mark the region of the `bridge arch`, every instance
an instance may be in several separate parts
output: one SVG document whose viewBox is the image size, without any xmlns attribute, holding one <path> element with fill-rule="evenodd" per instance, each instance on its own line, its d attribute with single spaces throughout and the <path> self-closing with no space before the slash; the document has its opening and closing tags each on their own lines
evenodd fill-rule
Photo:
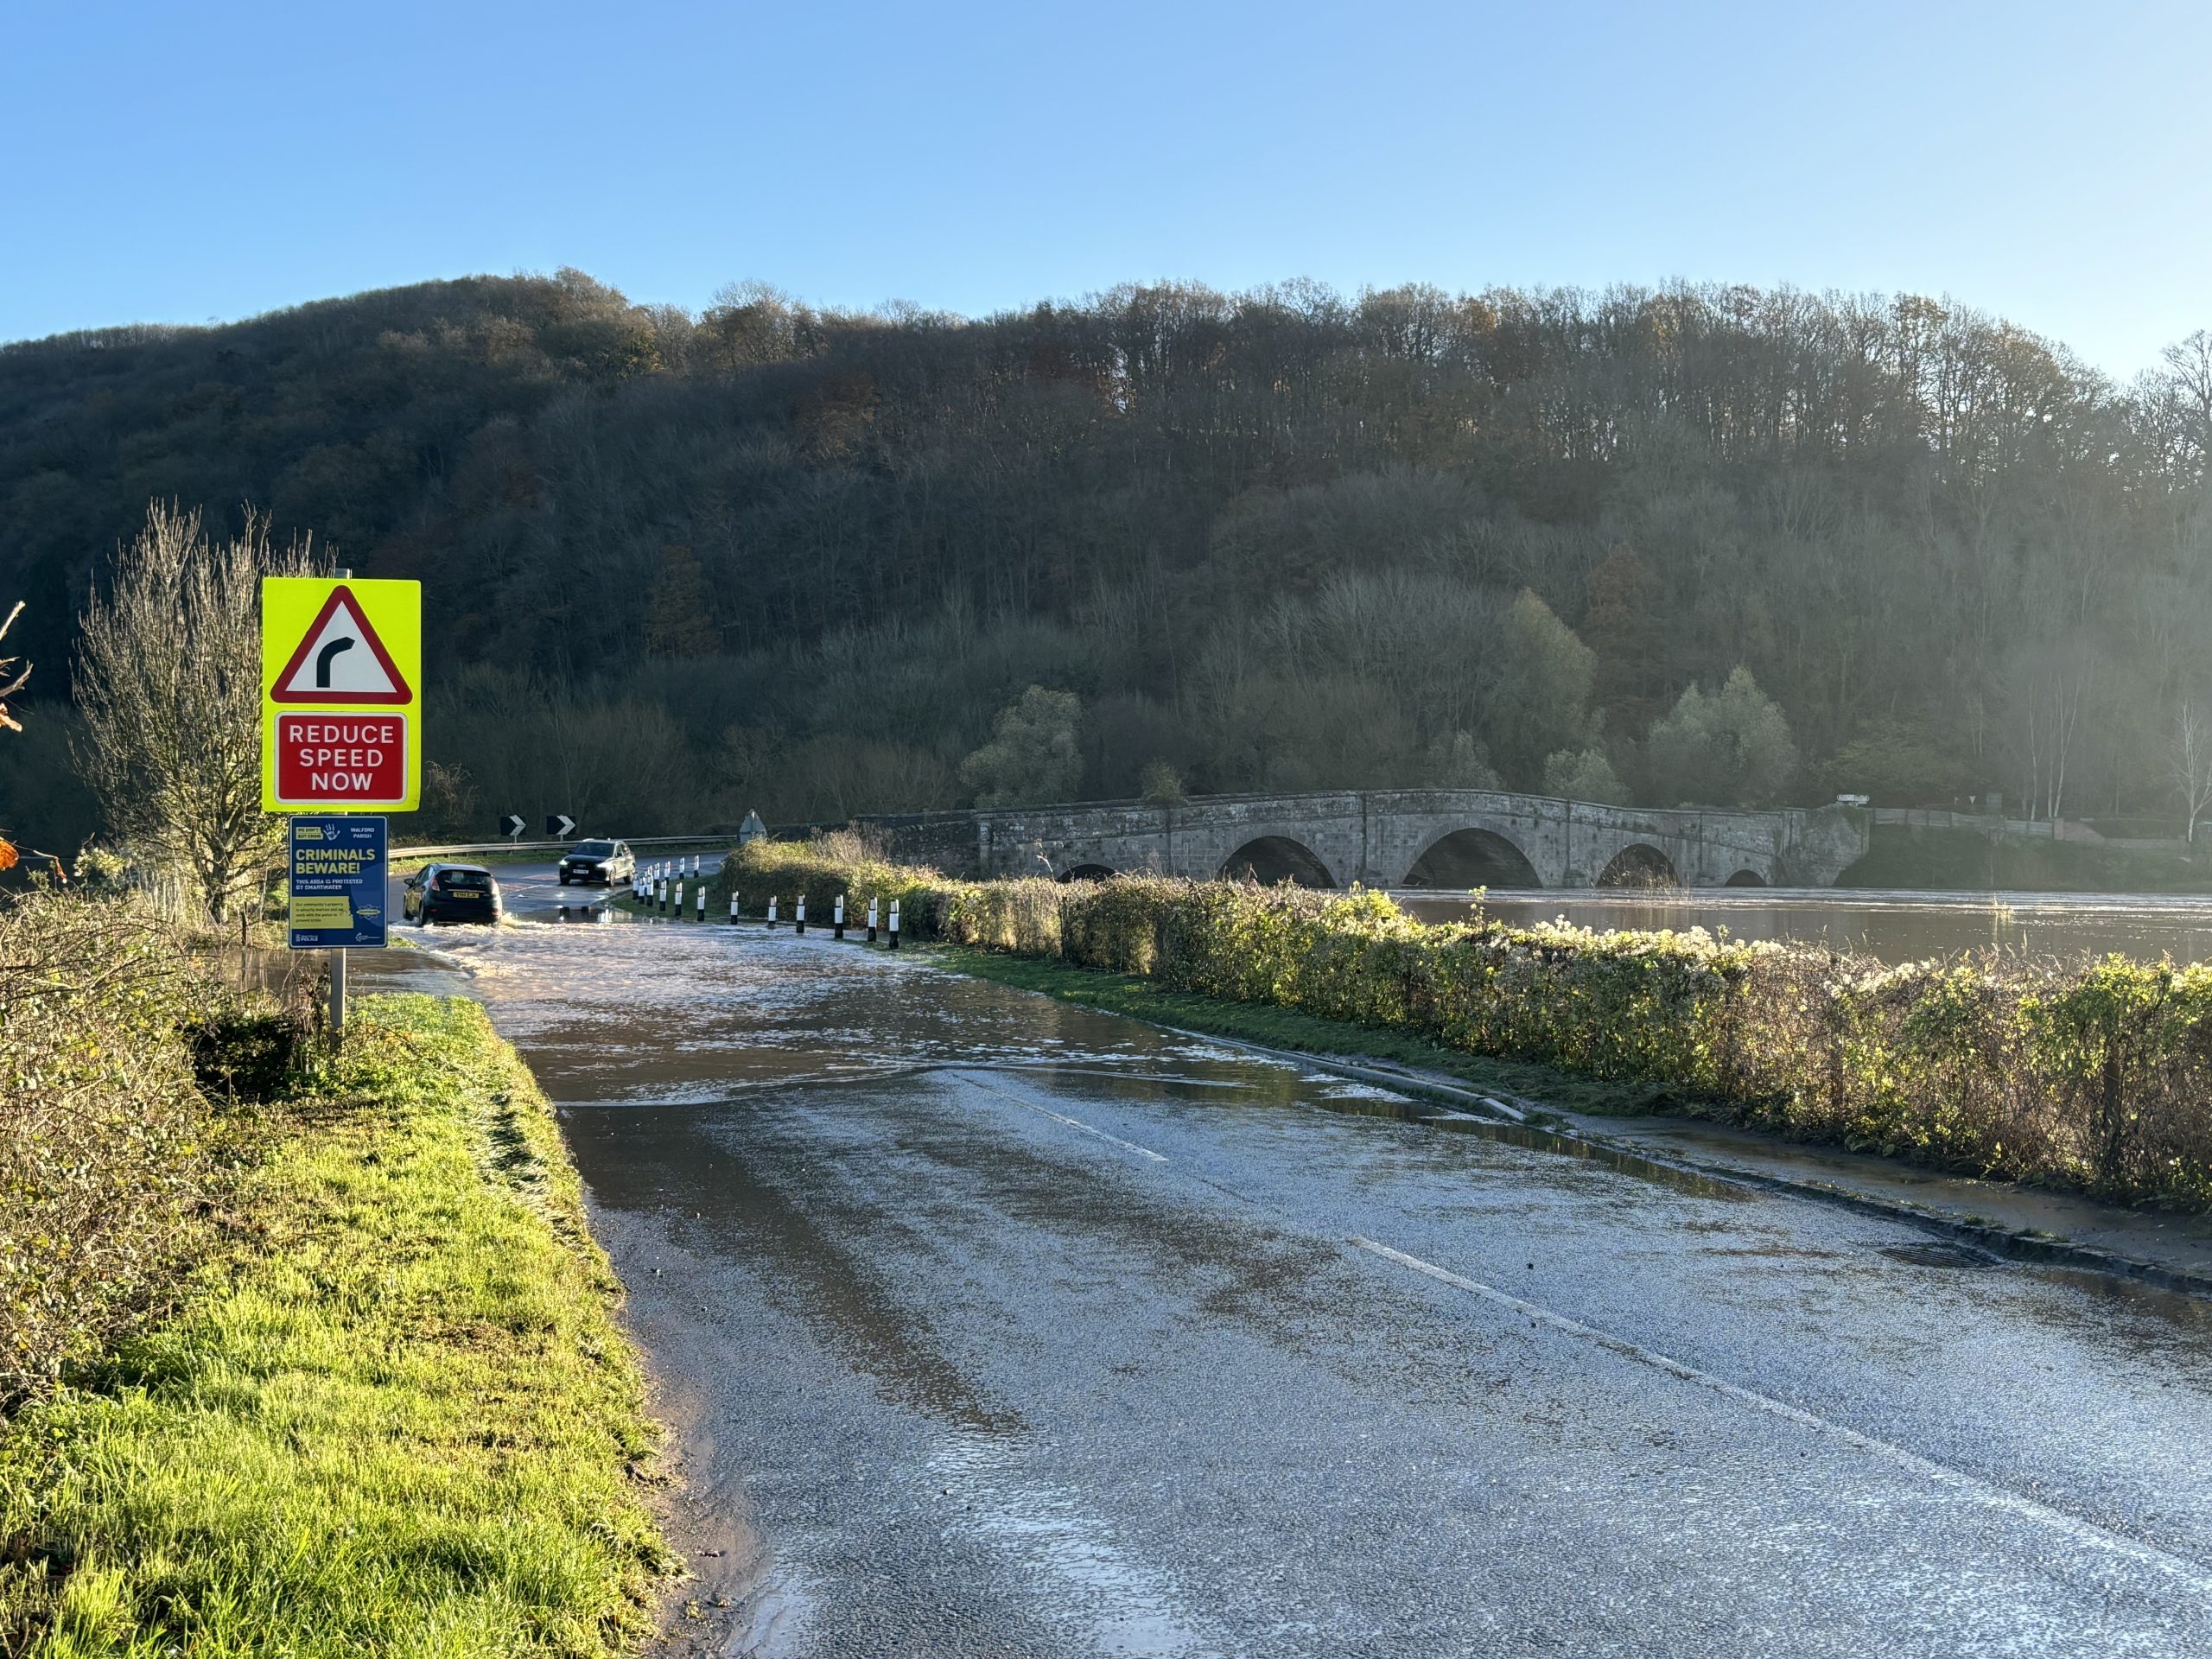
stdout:
<svg viewBox="0 0 2212 1659">
<path fill-rule="evenodd" d="M 1729 887 L 1764 887 L 1770 885 L 1766 878 L 1756 870 L 1746 868 L 1738 870 L 1727 878 L 1724 885 Z"/>
<path fill-rule="evenodd" d="M 1543 885 L 1532 862 L 1515 842 L 1497 832 L 1475 826 L 1447 833 L 1431 844 L 1413 864 L 1402 886 L 1459 891 L 1480 887 L 1499 888 L 1538 888 Z"/>
<path fill-rule="evenodd" d="M 1103 880 L 1118 874 L 1113 868 L 1102 863 L 1093 862 L 1080 862 L 1071 867 L 1060 874 L 1057 879 L 1063 883 Z"/>
<path fill-rule="evenodd" d="M 1595 885 L 1600 888 L 1627 888 L 1677 887 L 1683 885 L 1672 861 L 1662 851 L 1645 842 L 1631 842 L 1619 850 L 1600 872 Z"/>
<path fill-rule="evenodd" d="M 1302 842 L 1285 836 L 1263 836 L 1243 843 L 1224 861 L 1219 873 L 1222 879 L 1235 880 L 1249 880 L 1271 887 L 1286 880 L 1304 887 L 1332 888 L 1337 885 L 1325 862 Z"/>
</svg>

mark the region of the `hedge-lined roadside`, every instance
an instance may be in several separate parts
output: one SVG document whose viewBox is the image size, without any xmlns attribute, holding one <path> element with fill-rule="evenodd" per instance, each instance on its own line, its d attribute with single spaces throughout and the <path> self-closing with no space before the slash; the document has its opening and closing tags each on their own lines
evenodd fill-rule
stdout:
<svg viewBox="0 0 2212 1659">
<path fill-rule="evenodd" d="M 1661 1089 L 1679 1109 L 1986 1175 L 2076 1188 L 2118 1200 L 2212 1205 L 2212 968 L 2107 959 L 2075 964 L 1983 955 L 1893 966 L 1819 947 L 1745 943 L 1692 932 L 1600 933 L 1571 926 L 1422 925 L 1379 893 L 1332 893 L 1147 878 L 1065 885 L 1039 880 L 970 883 L 872 860 L 851 836 L 802 844 L 755 842 L 726 861 L 711 902 L 723 907 L 734 883 L 753 910 L 772 891 L 787 899 L 803 889 L 821 914 L 836 894 L 899 896 L 908 935 L 1150 977 L 1174 989 L 1409 1032 L 1453 1049 Z"/>
<path fill-rule="evenodd" d="M 639 1368 L 613 1313 L 619 1287 L 585 1225 L 578 1183 L 543 1094 L 474 1003 L 406 995 L 360 1000 L 342 1054 L 322 1063 L 232 1193 L 228 1245 L 195 1274 L 180 1308 L 0 1427 L 0 1650 L 48 1656 L 606 1655 L 631 1650 L 646 1629 L 648 1597 L 668 1564 L 640 1493 L 636 1467 L 652 1445 Z"/>
<path fill-rule="evenodd" d="M 298 1012 L 236 989 L 193 939 L 123 896 L 79 899 L 41 888 L 0 900 L 0 1412 L 53 1382 L 67 1365 L 96 1355 L 155 1310 L 205 1243 L 203 1215 L 220 1204 L 241 1160 L 251 1157 L 263 1121 L 257 1103 L 285 1084 L 307 1029 Z"/>
</svg>

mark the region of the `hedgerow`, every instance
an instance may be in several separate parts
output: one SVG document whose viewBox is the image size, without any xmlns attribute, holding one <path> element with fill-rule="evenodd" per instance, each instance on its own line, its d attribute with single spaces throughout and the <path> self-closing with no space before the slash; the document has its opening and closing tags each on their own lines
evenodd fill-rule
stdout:
<svg viewBox="0 0 2212 1659">
<path fill-rule="evenodd" d="M 253 1117 L 248 1108 L 289 1072 L 299 1031 L 284 1009 L 227 988 L 194 960 L 195 942 L 124 896 L 84 899 L 35 890 L 0 902 L 0 1408 L 51 1383 L 71 1362 L 94 1355 L 157 1304 L 206 1232 L 194 1223 L 218 1198 Z"/>
<path fill-rule="evenodd" d="M 2072 1187 L 2120 1200 L 2212 1205 L 2212 967 L 2107 958 L 2075 963 L 1982 953 L 1896 965 L 1821 946 L 1734 940 L 1700 931 L 1601 933 L 1565 924 L 1423 925 L 1379 892 L 1336 893 L 1143 876 L 1067 885 L 1040 879 L 972 882 L 884 862 L 849 836 L 805 844 L 755 842 L 726 861 L 717 886 L 759 901 L 804 892 L 817 915 L 844 893 L 858 914 L 869 897 L 899 898 L 907 935 L 1152 977 L 1171 988 L 1407 1031 L 1447 1047 L 1662 1089 L 1679 1109 L 1984 1175 Z"/>
</svg>

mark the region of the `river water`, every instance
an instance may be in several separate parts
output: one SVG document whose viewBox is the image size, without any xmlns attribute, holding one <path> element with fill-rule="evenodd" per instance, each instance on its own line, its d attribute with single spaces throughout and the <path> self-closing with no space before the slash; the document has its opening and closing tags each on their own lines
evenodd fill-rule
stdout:
<svg viewBox="0 0 2212 1659">
<path fill-rule="evenodd" d="M 1696 889 L 1632 893 L 1493 891 L 1484 901 L 1487 913 L 1510 923 L 1527 924 L 1560 918 L 1600 931 L 1704 928 L 1745 939 L 1815 942 L 1856 949 L 1885 961 L 1910 961 L 1951 952 L 1992 948 L 2067 956 L 2114 953 L 2152 960 L 2166 956 L 2179 963 L 2212 959 L 2212 898 L 2129 894 L 2025 893 L 1960 893 L 1876 890 Z M 1409 892 L 1395 895 L 1404 907 L 1430 923 L 1465 919 L 1471 912 L 1465 893 Z"/>
</svg>

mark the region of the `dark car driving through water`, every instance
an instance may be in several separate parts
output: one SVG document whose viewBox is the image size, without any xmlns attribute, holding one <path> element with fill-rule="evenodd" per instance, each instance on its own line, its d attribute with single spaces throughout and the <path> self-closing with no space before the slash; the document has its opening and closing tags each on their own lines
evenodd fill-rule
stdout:
<svg viewBox="0 0 2212 1659">
<path fill-rule="evenodd" d="M 427 865 L 408 879 L 404 887 L 403 918 L 424 925 L 435 921 L 498 923 L 502 912 L 502 899 L 498 884 L 488 870 L 480 866 L 435 863 Z"/>
<path fill-rule="evenodd" d="M 610 840 L 588 840 L 575 843 L 558 864 L 557 874 L 560 884 L 594 883 L 610 886 L 633 879 L 636 861 L 626 842 Z"/>
</svg>

